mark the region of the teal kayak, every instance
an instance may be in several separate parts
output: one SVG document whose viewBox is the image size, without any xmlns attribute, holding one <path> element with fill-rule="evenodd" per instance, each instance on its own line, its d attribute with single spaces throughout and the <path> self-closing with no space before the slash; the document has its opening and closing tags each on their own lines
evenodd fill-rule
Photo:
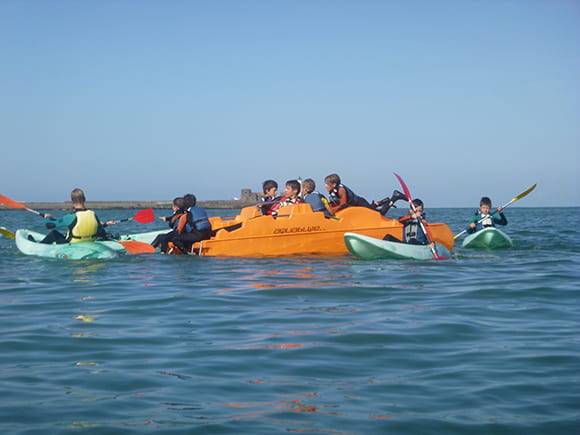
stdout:
<svg viewBox="0 0 580 435">
<path fill-rule="evenodd" d="M 15 236 L 16 245 L 20 252 L 26 255 L 30 255 L 49 258 L 53 258 L 73 260 L 90 259 L 109 259 L 116 258 L 127 253 L 123 245 L 118 242 L 114 241 L 79 242 L 75 243 L 55 244 L 45 244 L 40 242 L 46 235 L 29 230 L 21 229 L 16 231 Z"/>
<path fill-rule="evenodd" d="M 148 232 L 122 235 L 119 238 L 120 241 L 136 241 L 151 244 L 157 235 L 164 234 L 168 233 L 171 230 L 165 229 L 161 230 L 157 230 Z"/>
<path fill-rule="evenodd" d="M 476 249 L 497 249 L 508 248 L 512 246 L 512 242 L 509 236 L 500 230 L 494 227 L 488 227 L 467 236 L 462 243 L 463 248 Z"/>
<path fill-rule="evenodd" d="M 375 259 L 401 259 L 430 260 L 434 259 L 433 251 L 426 245 L 417 245 L 400 242 L 395 242 L 378 239 L 355 233 L 345 233 L 344 236 L 345 243 L 349 251 L 354 255 L 360 258 L 368 260 Z M 450 258 L 450 252 L 441 244 L 435 242 L 435 250 L 440 257 Z"/>
</svg>

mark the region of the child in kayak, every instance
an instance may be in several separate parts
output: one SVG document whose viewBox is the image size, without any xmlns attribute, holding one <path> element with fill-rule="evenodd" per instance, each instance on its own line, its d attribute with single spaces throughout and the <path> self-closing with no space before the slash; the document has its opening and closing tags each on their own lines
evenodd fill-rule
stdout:
<svg viewBox="0 0 580 435">
<path fill-rule="evenodd" d="M 265 204 L 259 205 L 262 215 L 271 214 L 270 211 L 275 202 L 280 200 L 280 198 L 277 194 L 278 185 L 276 181 L 272 180 L 265 180 L 262 185 L 263 191 L 263 195 L 261 201 Z"/>
<path fill-rule="evenodd" d="M 480 208 L 476 212 L 474 217 L 471 221 L 467 230 L 467 233 L 471 234 L 487 227 L 494 227 L 497 225 L 507 225 L 507 219 L 503 213 L 503 209 L 501 206 L 497 209 L 498 215 L 489 215 L 492 205 L 491 199 L 488 197 L 482 197 L 480 201 Z"/>
<path fill-rule="evenodd" d="M 425 233 L 420 223 L 426 226 L 427 224 L 425 220 L 423 200 L 416 198 L 412 201 L 415 209 L 414 211 L 412 207 L 409 208 L 409 215 L 399 218 L 399 222 L 403 224 L 403 233 L 402 242 L 404 243 L 420 245 L 428 245 L 434 250 L 434 246 L 433 242 L 429 242 L 429 238 Z M 388 234 L 382 239 L 384 240 L 396 242 L 400 242 L 402 241 L 389 234 Z"/>
<path fill-rule="evenodd" d="M 80 242 L 85 241 L 94 241 L 101 238 L 108 238 L 104 228 L 105 224 L 101 222 L 93 211 L 86 209 L 85 204 L 86 200 L 85 195 L 82 189 L 76 188 L 71 192 L 72 212 L 58 219 L 54 218 L 49 212 L 44 214 L 46 227 L 53 230 L 40 242 L 48 244 L 55 243 L 59 244 Z M 58 228 L 67 228 L 67 232 L 66 236 L 55 229 Z"/>
<path fill-rule="evenodd" d="M 316 185 L 313 179 L 307 177 L 302 183 L 302 187 L 303 201 L 311 205 L 313 211 L 317 212 L 321 211 L 324 212 L 325 216 L 330 217 L 334 215 L 334 213 L 328 202 L 326 197 L 315 190 Z"/>
<path fill-rule="evenodd" d="M 287 180 L 285 188 L 285 194 L 280 200 L 280 201 L 272 206 L 268 213 L 274 216 L 278 214 L 279 209 L 284 206 L 297 204 L 302 202 L 298 195 L 299 195 L 300 191 L 300 184 L 298 180 Z"/>
<path fill-rule="evenodd" d="M 193 244 L 200 241 L 209 239 L 211 236 L 211 226 L 206 211 L 202 208 L 196 206 L 196 197 L 192 194 L 187 194 L 183 197 L 185 213 L 178 221 L 177 228 L 178 233 L 173 239 L 173 243 L 181 252 L 186 253 L 190 251 Z"/>
<path fill-rule="evenodd" d="M 168 243 L 173 241 L 174 237 L 178 234 L 177 229 L 180 218 L 185 215 L 184 202 L 183 197 L 175 197 L 172 204 L 173 214 L 170 216 L 163 216 L 159 218 L 167 223 L 171 229 L 171 231 L 167 233 L 157 235 L 151 244 L 155 248 L 159 247 L 162 254 L 163 253 L 167 253 L 168 247 Z"/>
</svg>

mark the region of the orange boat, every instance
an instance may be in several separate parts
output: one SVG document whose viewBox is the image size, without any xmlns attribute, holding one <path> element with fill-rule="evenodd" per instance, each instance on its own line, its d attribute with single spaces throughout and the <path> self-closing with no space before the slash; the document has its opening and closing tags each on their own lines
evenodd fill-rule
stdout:
<svg viewBox="0 0 580 435">
<path fill-rule="evenodd" d="M 402 235 L 402 225 L 396 220 L 383 217 L 379 212 L 364 207 L 349 207 L 339 211 L 334 218 L 328 218 L 321 212 L 313 212 L 310 204 L 297 204 L 280 208 L 277 217 L 261 215 L 258 207 L 247 207 L 242 209 L 239 215 L 231 218 L 215 217 L 209 218 L 216 235 L 210 239 L 194 244 L 194 252 L 203 256 L 230 256 L 253 257 L 300 255 L 315 255 L 330 256 L 343 255 L 348 253 L 343 236 L 347 231 L 382 239 L 388 233 L 400 239 Z M 453 235 L 449 227 L 442 223 L 431 223 L 429 226 L 433 240 L 452 250 L 454 243 Z"/>
</svg>

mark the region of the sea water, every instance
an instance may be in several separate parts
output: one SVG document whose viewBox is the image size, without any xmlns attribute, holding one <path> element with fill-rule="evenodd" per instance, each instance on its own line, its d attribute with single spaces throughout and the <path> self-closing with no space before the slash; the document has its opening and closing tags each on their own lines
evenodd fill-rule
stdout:
<svg viewBox="0 0 580 435">
<path fill-rule="evenodd" d="M 378 434 L 568 434 L 580 433 L 580 237 L 578 208 L 538 209 L 515 207 L 506 209 L 513 248 L 495 251 L 469 251 L 457 246 L 450 261 L 360 260 L 353 257 L 218 258 L 148 254 L 103 261 L 70 261 L 32 257 L 19 254 L 12 239 L 0 239 L 0 432 L 13 434 L 134 433 L 266 434 L 279 433 Z M 473 209 L 428 209 L 429 221 L 447 223 L 455 234 L 462 230 L 473 215 Z M 0 211 L 0 225 L 9 229 L 26 228 L 44 232 L 41 219 L 24 211 Z M 159 221 L 144 225 L 131 221 L 110 229 L 122 232 L 150 231 L 166 225 Z M 99 210 L 101 220 L 128 218 L 135 213 L 129 210 Z M 236 211 L 210 211 L 225 216 Z M 395 218 L 403 210 L 390 211 Z"/>
</svg>

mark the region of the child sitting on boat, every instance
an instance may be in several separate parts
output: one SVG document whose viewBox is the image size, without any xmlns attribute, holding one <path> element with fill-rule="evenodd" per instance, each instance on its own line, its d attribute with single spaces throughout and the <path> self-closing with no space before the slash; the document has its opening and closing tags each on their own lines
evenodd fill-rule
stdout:
<svg viewBox="0 0 580 435">
<path fill-rule="evenodd" d="M 302 183 L 302 187 L 303 201 L 311 205 L 313 212 L 324 212 L 325 216 L 330 217 L 334 215 L 334 213 L 326 197 L 315 190 L 316 185 L 313 179 L 307 177 Z"/>
<path fill-rule="evenodd" d="M 271 214 L 270 211 L 272 207 L 281 197 L 277 195 L 278 183 L 274 180 L 265 180 L 262 185 L 263 191 L 263 195 L 261 200 L 264 204 L 259 205 L 262 215 Z"/>
<path fill-rule="evenodd" d="M 340 175 L 336 174 L 331 174 L 325 177 L 325 186 L 329 194 L 329 200 L 330 206 L 334 213 L 347 207 L 352 206 L 358 206 L 370 208 L 374 208 L 367 200 L 357 195 L 350 189 L 341 183 Z"/>
<path fill-rule="evenodd" d="M 402 242 L 404 243 L 420 245 L 429 245 L 433 250 L 434 246 L 433 242 L 430 242 L 428 237 L 423 230 L 421 223 L 425 226 L 427 224 L 425 220 L 424 209 L 424 203 L 419 198 L 413 199 L 414 211 L 412 206 L 409 209 L 409 215 L 399 218 L 399 222 L 403 224 L 403 233 Z M 402 241 L 389 234 L 387 234 L 383 239 L 383 240 L 395 242 L 400 242 Z"/>
<path fill-rule="evenodd" d="M 366 207 L 378 211 L 384 216 L 392 206 L 393 208 L 396 201 L 407 198 L 400 192 L 395 189 L 391 197 L 387 197 L 380 201 L 374 201 L 370 203 L 365 199 L 357 195 L 350 189 L 342 184 L 340 177 L 336 174 L 329 174 L 325 179 L 325 185 L 330 197 L 330 206 L 334 213 L 344 208 L 351 206 L 355 206 Z"/>
<path fill-rule="evenodd" d="M 274 204 L 270 209 L 268 213 L 274 216 L 277 215 L 280 208 L 289 205 L 293 205 L 302 202 L 298 195 L 299 195 L 300 191 L 300 185 L 299 181 L 294 179 L 295 180 L 287 180 L 285 187 L 285 195 L 281 198 L 279 202 Z"/>
<path fill-rule="evenodd" d="M 174 237 L 178 234 L 178 224 L 181 217 L 185 215 L 184 201 L 183 197 L 175 197 L 172 204 L 173 214 L 170 216 L 163 216 L 159 218 L 167 223 L 171 229 L 171 231 L 167 233 L 157 235 L 151 244 L 155 248 L 159 247 L 162 253 L 167 253 L 168 247 L 168 243 L 173 241 Z"/>
<path fill-rule="evenodd" d="M 480 208 L 476 212 L 474 217 L 471 221 L 467 230 L 467 233 L 471 234 L 487 227 L 494 227 L 497 225 L 507 225 L 507 219 L 503 213 L 503 209 L 501 206 L 496 210 L 499 215 L 490 215 L 492 204 L 490 197 L 482 197 L 480 201 Z"/>
<path fill-rule="evenodd" d="M 196 206 L 196 197 L 192 194 L 187 194 L 183 196 L 185 215 L 179 219 L 177 229 L 178 233 L 173 239 L 173 243 L 181 252 L 186 253 L 190 251 L 194 243 L 200 241 L 209 239 L 211 236 L 211 226 L 206 211 L 202 208 Z"/>
</svg>

